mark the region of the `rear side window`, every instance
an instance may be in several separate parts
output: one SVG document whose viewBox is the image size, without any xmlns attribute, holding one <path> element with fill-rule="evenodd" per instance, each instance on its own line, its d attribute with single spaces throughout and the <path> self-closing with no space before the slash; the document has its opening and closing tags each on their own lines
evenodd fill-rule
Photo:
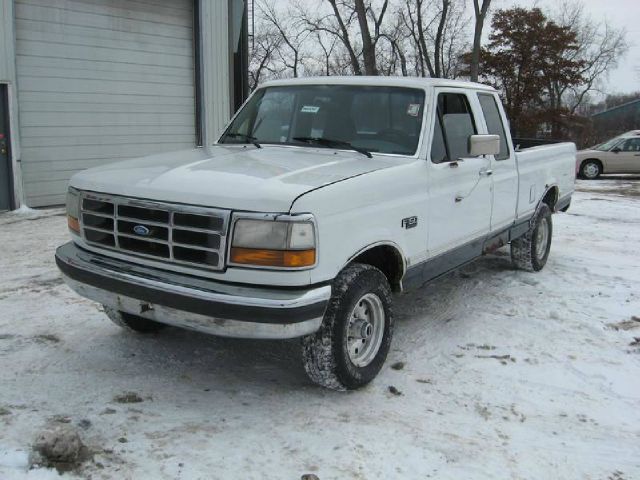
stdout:
<svg viewBox="0 0 640 480">
<path fill-rule="evenodd" d="M 440 93 L 438 97 L 434 134 L 431 152 L 431 158 L 434 163 L 439 163 L 447 161 L 454 161 L 460 158 L 469 157 L 469 137 L 477 132 L 472 112 L 466 94 Z"/>
<path fill-rule="evenodd" d="M 633 138 L 625 141 L 621 146 L 621 150 L 625 152 L 640 152 L 640 138 Z"/>
<path fill-rule="evenodd" d="M 504 127 L 495 97 L 490 94 L 478 94 L 479 99 L 489 134 L 500 136 L 500 153 L 494 157 L 497 160 L 504 160 L 509 158 L 509 150 Z"/>
</svg>

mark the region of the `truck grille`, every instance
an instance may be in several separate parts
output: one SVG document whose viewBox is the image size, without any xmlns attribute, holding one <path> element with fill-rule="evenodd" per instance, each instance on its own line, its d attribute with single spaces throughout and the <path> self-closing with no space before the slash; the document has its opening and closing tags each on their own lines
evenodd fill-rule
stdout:
<svg viewBox="0 0 640 480">
<path fill-rule="evenodd" d="M 82 192 L 80 221 L 82 237 L 89 245 L 149 258 L 165 260 L 171 263 L 202 267 L 215 270 L 223 269 L 229 212 L 215 209 L 141 200 L 124 197 Z"/>
</svg>

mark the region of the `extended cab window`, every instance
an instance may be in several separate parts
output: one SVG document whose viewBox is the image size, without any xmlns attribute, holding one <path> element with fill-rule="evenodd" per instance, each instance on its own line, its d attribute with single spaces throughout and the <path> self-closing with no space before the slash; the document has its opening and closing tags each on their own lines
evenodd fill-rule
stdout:
<svg viewBox="0 0 640 480">
<path fill-rule="evenodd" d="M 474 119 L 466 94 L 440 93 L 438 97 L 434 134 L 431 151 L 431 158 L 434 163 L 452 161 L 469 156 L 469 137 L 477 132 Z"/>
<path fill-rule="evenodd" d="M 283 144 L 317 148 L 323 144 L 316 140 L 344 142 L 371 152 L 405 155 L 415 155 L 421 134 L 424 108 L 424 91 L 419 89 L 388 86 L 340 85 L 292 85 L 268 87 L 258 90 L 233 121 L 221 139 L 219 143 L 246 143 L 250 140 L 266 144 Z"/>
<path fill-rule="evenodd" d="M 500 136 L 500 153 L 494 157 L 497 160 L 504 160 L 509 158 L 509 150 L 504 127 L 502 120 L 495 97 L 491 94 L 478 94 L 479 99 L 489 134 Z"/>
</svg>

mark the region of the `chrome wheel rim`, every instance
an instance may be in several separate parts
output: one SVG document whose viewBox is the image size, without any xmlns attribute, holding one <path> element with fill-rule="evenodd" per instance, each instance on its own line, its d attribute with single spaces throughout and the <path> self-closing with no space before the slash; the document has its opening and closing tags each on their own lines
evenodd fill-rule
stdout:
<svg viewBox="0 0 640 480">
<path fill-rule="evenodd" d="M 583 171 L 585 177 L 590 178 L 594 178 L 598 176 L 599 172 L 599 168 L 597 164 L 593 163 L 589 163 L 584 166 Z"/>
<path fill-rule="evenodd" d="M 543 220 L 538 226 L 536 233 L 536 256 L 538 260 L 542 259 L 546 253 L 549 236 L 549 227 L 547 218 Z"/>
<path fill-rule="evenodd" d="M 359 299 L 350 315 L 347 333 L 347 349 L 350 361 L 356 366 L 362 368 L 370 364 L 376 356 L 382 343 L 386 321 L 384 308 L 381 299 L 375 294 L 371 293 L 367 293 Z"/>
</svg>

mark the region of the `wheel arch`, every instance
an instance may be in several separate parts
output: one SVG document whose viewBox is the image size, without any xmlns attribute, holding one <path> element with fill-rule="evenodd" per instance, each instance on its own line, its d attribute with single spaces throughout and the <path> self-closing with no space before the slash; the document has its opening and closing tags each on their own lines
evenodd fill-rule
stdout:
<svg viewBox="0 0 640 480">
<path fill-rule="evenodd" d="M 543 196 L 540 201 L 538 207 L 543 203 L 548 205 L 552 212 L 556 212 L 556 206 L 559 199 L 559 189 L 558 185 L 552 184 L 554 185 L 548 185 Z"/>
<path fill-rule="evenodd" d="M 406 263 L 405 258 L 399 246 L 393 242 L 387 241 L 382 241 L 367 245 L 351 256 L 342 268 L 354 263 L 362 263 L 371 265 L 381 270 L 384 275 L 386 276 L 393 291 L 400 291 L 402 279 L 406 270 Z"/>
<path fill-rule="evenodd" d="M 589 157 L 591 158 L 586 158 L 580 162 L 579 173 L 581 176 L 582 174 L 582 169 L 587 162 L 592 161 L 598 163 L 600 167 L 600 174 L 604 173 L 604 166 L 603 161 L 599 159 L 594 157 Z"/>
</svg>

